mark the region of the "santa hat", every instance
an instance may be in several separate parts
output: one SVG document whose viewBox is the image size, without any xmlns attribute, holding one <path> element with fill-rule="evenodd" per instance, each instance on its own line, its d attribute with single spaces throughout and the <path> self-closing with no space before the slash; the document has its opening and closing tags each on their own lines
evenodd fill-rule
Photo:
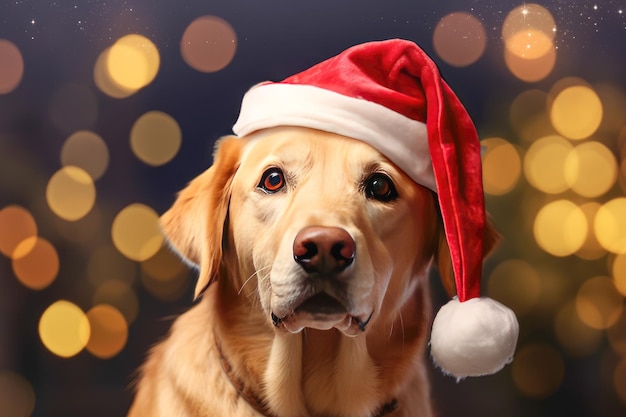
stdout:
<svg viewBox="0 0 626 417">
<path fill-rule="evenodd" d="M 279 126 L 302 126 L 335 133 L 364 141 L 381 152 L 418 183 L 429 188 L 437 193 L 455 278 L 457 296 L 441 308 L 434 320 L 431 335 L 431 355 L 443 371 L 459 378 L 495 373 L 512 359 L 517 341 L 518 324 L 513 312 L 498 302 L 480 295 L 485 217 L 480 144 L 476 130 L 467 112 L 440 74 L 434 62 L 414 43 L 402 39 L 361 44 L 348 49 L 338 55 L 277 83 L 269 82 L 256 85 L 245 94 L 239 117 L 232 130 L 240 137 L 262 129 Z"/>
</svg>

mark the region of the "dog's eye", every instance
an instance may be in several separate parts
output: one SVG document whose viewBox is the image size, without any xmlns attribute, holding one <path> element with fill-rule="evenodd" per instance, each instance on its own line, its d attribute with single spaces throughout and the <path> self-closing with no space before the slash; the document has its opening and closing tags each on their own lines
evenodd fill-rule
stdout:
<svg viewBox="0 0 626 417">
<path fill-rule="evenodd" d="M 391 179 L 387 175 L 380 173 L 375 173 L 366 180 L 364 189 L 367 196 L 369 198 L 375 199 L 384 202 L 388 202 L 397 198 L 398 194 Z"/>
<path fill-rule="evenodd" d="M 271 193 L 277 192 L 285 186 L 285 180 L 283 172 L 278 168 L 271 168 L 265 171 L 257 187 L 261 189 L 266 192 Z"/>
</svg>

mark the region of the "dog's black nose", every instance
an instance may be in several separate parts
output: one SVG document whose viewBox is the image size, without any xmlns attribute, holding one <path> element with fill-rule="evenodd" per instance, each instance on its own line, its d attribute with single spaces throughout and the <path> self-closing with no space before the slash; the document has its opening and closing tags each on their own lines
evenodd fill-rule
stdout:
<svg viewBox="0 0 626 417">
<path fill-rule="evenodd" d="M 306 271 L 310 273 L 330 274 L 341 272 L 351 265 L 354 260 L 356 252 L 356 244 L 348 232 L 342 228 L 334 227 L 313 226 L 302 229 L 296 236 L 294 240 L 293 249 L 294 260 Z"/>
</svg>

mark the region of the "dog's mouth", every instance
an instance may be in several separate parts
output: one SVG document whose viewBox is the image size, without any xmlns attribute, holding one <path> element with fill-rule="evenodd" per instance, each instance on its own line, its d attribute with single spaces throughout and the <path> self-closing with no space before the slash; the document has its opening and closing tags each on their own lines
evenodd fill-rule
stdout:
<svg viewBox="0 0 626 417">
<path fill-rule="evenodd" d="M 277 315 L 271 311 L 271 318 L 274 325 L 279 328 L 283 328 L 291 333 L 297 333 L 301 331 L 305 328 L 311 328 L 319 330 L 328 330 L 335 328 L 350 336 L 355 336 L 365 331 L 368 324 L 372 316 L 371 312 L 367 317 L 361 317 L 350 314 L 349 310 L 344 303 L 326 292 L 322 291 L 315 294 L 305 299 L 289 314 L 282 316 Z"/>
</svg>

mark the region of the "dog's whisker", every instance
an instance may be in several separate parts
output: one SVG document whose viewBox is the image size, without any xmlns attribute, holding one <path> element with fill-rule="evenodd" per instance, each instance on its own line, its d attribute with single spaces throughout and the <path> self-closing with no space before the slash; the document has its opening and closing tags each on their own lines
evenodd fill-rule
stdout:
<svg viewBox="0 0 626 417">
<path fill-rule="evenodd" d="M 246 279 L 236 294 L 240 295 L 244 288 L 246 284 L 256 276 L 260 276 L 258 277 L 262 279 L 263 277 L 260 273 L 271 268 L 271 265 L 268 265 L 257 270 Z"/>
</svg>

